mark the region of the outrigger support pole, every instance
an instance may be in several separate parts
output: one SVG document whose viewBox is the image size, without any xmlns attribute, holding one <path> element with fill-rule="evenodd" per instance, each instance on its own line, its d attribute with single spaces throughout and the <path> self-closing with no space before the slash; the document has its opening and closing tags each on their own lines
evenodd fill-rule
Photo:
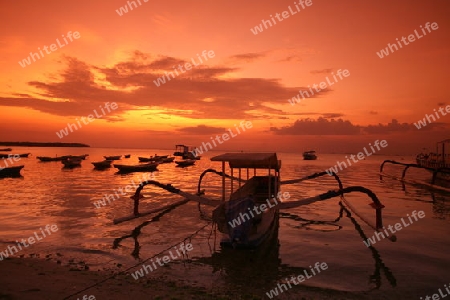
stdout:
<svg viewBox="0 0 450 300">
<path fill-rule="evenodd" d="M 278 207 L 281 209 L 286 209 L 306 205 L 319 201 L 325 200 L 339 196 L 343 196 L 345 194 L 353 192 L 359 192 L 367 194 L 371 198 L 372 202 L 370 205 L 376 210 L 376 228 L 379 229 L 383 228 L 382 221 L 382 210 L 385 206 L 381 203 L 377 196 L 370 190 L 364 187 L 360 186 L 353 186 L 331 191 L 321 194 L 317 196 L 295 201 L 286 202 L 280 203 Z"/>
<path fill-rule="evenodd" d="M 391 160 L 385 160 L 380 166 L 380 179 L 382 179 L 383 174 L 382 176 L 383 168 L 385 163 L 390 163 L 405 166 L 405 169 L 403 170 L 401 180 L 404 180 L 405 174 L 406 176 L 406 171 L 411 167 L 428 170 L 429 171 L 433 172 L 433 175 L 431 184 L 434 184 L 438 173 L 445 173 L 450 174 L 450 170 L 447 168 L 440 168 L 436 169 L 427 167 L 421 166 L 417 164 L 407 164 Z"/>
<path fill-rule="evenodd" d="M 329 175 L 334 176 L 334 177 L 337 181 L 339 185 L 339 189 L 342 189 L 343 187 L 342 183 L 340 179 L 337 175 L 336 173 L 332 172 L 329 173 L 324 171 L 323 172 L 315 173 L 299 179 L 289 180 L 282 181 L 279 183 L 284 184 L 291 184 L 300 182 L 318 177 L 325 175 Z"/>
<path fill-rule="evenodd" d="M 212 200 L 185 192 L 181 191 L 181 190 L 174 187 L 170 184 L 163 184 L 157 181 L 151 180 L 144 182 L 142 182 L 136 190 L 135 194 L 129 198 L 134 199 L 134 204 L 133 215 L 113 220 L 114 224 L 118 224 L 119 223 L 137 218 L 171 208 L 173 208 L 186 203 L 190 201 L 196 201 L 202 204 L 213 206 L 215 206 L 220 202 L 218 201 Z M 183 200 L 154 209 L 149 211 L 143 212 L 139 212 L 139 200 L 144 197 L 140 194 L 143 187 L 150 184 L 159 187 L 163 189 L 172 193 L 177 194 L 184 198 Z"/>
<path fill-rule="evenodd" d="M 197 192 L 198 194 L 196 195 L 200 195 L 202 193 L 201 190 L 201 183 L 204 176 L 208 173 L 214 173 L 227 178 L 231 178 L 238 181 L 244 182 L 248 181 L 244 179 L 240 179 L 236 177 L 228 175 L 228 174 L 214 170 L 215 169 L 207 169 L 200 175 L 198 185 Z"/>
</svg>

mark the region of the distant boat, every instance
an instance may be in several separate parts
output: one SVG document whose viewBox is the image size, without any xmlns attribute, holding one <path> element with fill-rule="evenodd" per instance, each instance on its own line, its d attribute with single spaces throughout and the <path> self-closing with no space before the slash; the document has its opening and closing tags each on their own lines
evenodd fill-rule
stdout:
<svg viewBox="0 0 450 300">
<path fill-rule="evenodd" d="M 450 182 L 450 139 L 447 139 L 437 143 L 436 148 L 436 152 L 432 152 L 425 154 L 421 153 L 416 156 L 416 161 L 417 165 L 424 168 L 428 168 L 431 171 L 437 172 L 436 177 Z"/>
<path fill-rule="evenodd" d="M 416 162 L 419 166 L 426 167 L 432 169 L 450 169 L 450 139 L 448 139 L 437 143 L 436 152 L 432 152 L 425 154 L 421 153 L 416 156 Z M 446 148 L 446 144 L 448 147 Z"/>
<path fill-rule="evenodd" d="M 96 169 L 103 169 L 110 168 L 111 166 L 112 160 L 103 160 L 105 161 L 96 162 L 92 162 L 92 163 Z"/>
<path fill-rule="evenodd" d="M 138 160 L 141 162 L 149 162 L 154 161 L 152 157 L 147 157 L 149 158 L 145 157 L 138 157 Z"/>
<path fill-rule="evenodd" d="M 70 158 L 74 159 L 78 159 L 85 160 L 86 158 L 89 154 L 85 154 L 83 155 L 77 155 L 79 156 L 69 155 L 59 156 L 54 157 L 38 156 L 36 158 L 43 162 L 58 161 L 62 161 Z"/>
<path fill-rule="evenodd" d="M 132 156 L 130 154 L 126 154 L 125 156 L 124 154 L 124 158 L 130 158 Z"/>
<path fill-rule="evenodd" d="M 176 161 L 175 162 L 179 167 L 183 167 L 190 166 L 195 164 L 196 160 L 192 159 L 184 159 L 186 160 Z"/>
<path fill-rule="evenodd" d="M 119 160 L 121 159 L 121 155 L 116 155 L 118 156 L 105 156 L 103 157 L 107 160 Z"/>
<path fill-rule="evenodd" d="M 1 149 L 0 150 L 1 151 L 12 151 L 12 148 L 3 148 Z"/>
<path fill-rule="evenodd" d="M 57 161 L 61 161 L 68 158 L 69 157 L 71 156 L 68 156 L 50 157 L 42 156 L 37 156 L 36 158 L 43 162 Z"/>
<path fill-rule="evenodd" d="M 174 161 L 175 157 L 165 157 L 163 158 L 162 158 L 158 160 L 157 161 L 157 162 L 162 163 L 170 163 Z"/>
<path fill-rule="evenodd" d="M 142 162 L 157 162 L 163 159 L 168 158 L 168 155 L 158 156 L 160 155 L 154 155 L 156 156 L 147 157 L 149 158 L 145 157 L 138 157 L 139 161 Z"/>
<path fill-rule="evenodd" d="M 16 156 L 21 157 L 27 157 L 31 154 L 30 153 L 20 154 L 2 154 L 4 153 L 0 154 L 0 158 L 7 158 Z"/>
<path fill-rule="evenodd" d="M 124 173 L 133 172 L 152 172 L 157 170 L 157 166 L 160 164 L 153 162 L 150 163 L 137 165 L 128 165 L 114 164 L 114 167 L 120 170 L 118 171 Z"/>
<path fill-rule="evenodd" d="M 62 160 L 61 163 L 64 164 L 64 167 L 69 168 L 77 167 L 81 166 L 82 159 L 81 158 L 77 158 L 69 157 L 69 158 Z"/>
<path fill-rule="evenodd" d="M 180 145 L 176 145 L 176 150 L 173 155 L 176 156 L 180 156 L 184 159 L 194 159 L 199 160 L 201 156 L 197 156 L 192 153 L 195 149 L 195 147 L 179 144 Z"/>
<path fill-rule="evenodd" d="M 20 166 L 7 167 L 0 170 L 0 177 L 21 177 L 20 170 L 25 167 L 22 165 Z"/>
<path fill-rule="evenodd" d="M 303 154 L 303 159 L 306 160 L 316 160 L 317 158 L 316 152 L 313 150 L 309 151 L 305 151 Z"/>
</svg>

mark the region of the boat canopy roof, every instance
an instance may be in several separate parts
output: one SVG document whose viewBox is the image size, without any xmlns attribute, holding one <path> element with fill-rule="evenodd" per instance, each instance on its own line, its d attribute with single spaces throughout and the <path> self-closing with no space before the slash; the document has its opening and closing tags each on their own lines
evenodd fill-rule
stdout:
<svg viewBox="0 0 450 300">
<path fill-rule="evenodd" d="M 268 169 L 274 169 L 278 171 L 281 167 L 281 161 L 278 160 L 276 153 L 226 153 L 211 158 L 211 161 L 216 161 L 229 162 L 230 168 L 245 168 Z"/>
</svg>

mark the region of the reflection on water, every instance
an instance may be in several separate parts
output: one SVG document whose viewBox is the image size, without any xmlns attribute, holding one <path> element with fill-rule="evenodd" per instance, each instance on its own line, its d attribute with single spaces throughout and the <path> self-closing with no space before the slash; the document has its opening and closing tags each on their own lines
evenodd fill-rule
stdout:
<svg viewBox="0 0 450 300">
<path fill-rule="evenodd" d="M 388 157 L 374 155 L 338 173 L 345 186 L 361 185 L 373 190 L 386 207 L 383 211 L 383 225 L 392 225 L 414 210 L 425 212 L 425 218 L 398 232 L 396 243 L 385 239 L 368 248 L 361 242 L 374 231 L 345 209 L 337 198 L 285 211 L 280 216 L 279 225 L 271 240 L 255 251 L 237 251 L 219 248 L 220 237 L 210 223 L 211 208 L 191 203 L 140 219 L 113 226 L 112 219 L 128 215 L 132 212 L 133 202 L 130 197 L 135 191 L 125 192 L 104 207 L 96 208 L 93 203 L 140 180 L 144 173 L 116 174 L 116 169 L 95 170 L 90 162 L 103 160 L 104 155 L 132 154 L 130 159 L 122 159 L 121 164 L 138 164 L 138 156 L 172 154 L 172 150 L 45 148 L 24 148 L 17 152 L 30 152 L 34 155 L 20 160 L 19 164 L 25 164 L 21 178 L 0 178 L 0 252 L 13 241 L 30 236 L 37 229 L 47 224 L 57 224 L 60 229 L 57 233 L 23 251 L 22 253 L 63 254 L 62 261 L 72 258 L 86 261 L 93 270 L 111 267 L 118 264 L 130 267 L 168 249 L 198 231 L 191 239 L 195 249 L 190 253 L 190 259 L 172 263 L 166 268 L 158 269 L 158 273 L 202 285 L 209 289 L 222 286 L 241 288 L 254 287 L 266 291 L 287 278 L 300 274 L 316 262 L 327 262 L 328 269 L 302 284 L 331 290 L 366 291 L 377 289 L 387 297 L 393 292 L 417 292 L 418 297 L 436 290 L 447 276 L 450 265 L 450 228 L 449 224 L 450 196 L 409 185 L 403 189 L 400 182 L 385 178 L 381 182 L 378 176 L 379 164 Z M 217 163 L 210 162 L 208 158 L 219 153 L 207 153 L 196 165 L 185 168 L 175 168 L 175 164 L 163 164 L 153 174 L 158 182 L 168 183 L 187 192 L 196 193 L 198 177 L 207 168 L 221 169 Z M 300 178 L 313 173 L 323 171 L 342 159 L 342 155 L 320 155 L 318 161 L 303 161 L 300 154 L 278 153 L 284 164 L 281 171 L 282 180 Z M 330 175 L 281 188 L 295 200 L 313 196 L 336 188 L 336 182 Z M 141 205 L 142 211 L 181 200 L 176 195 L 148 186 L 143 193 L 145 198 Z M 40 163 L 34 156 L 76 155 L 90 153 L 80 168 L 63 170 L 60 162 Z M 374 212 L 366 195 L 350 195 L 345 196 L 366 218 L 373 218 Z M 220 177 L 208 173 L 202 183 L 207 196 L 218 200 L 220 191 Z M 410 176 L 422 176 L 411 172 Z"/>
</svg>

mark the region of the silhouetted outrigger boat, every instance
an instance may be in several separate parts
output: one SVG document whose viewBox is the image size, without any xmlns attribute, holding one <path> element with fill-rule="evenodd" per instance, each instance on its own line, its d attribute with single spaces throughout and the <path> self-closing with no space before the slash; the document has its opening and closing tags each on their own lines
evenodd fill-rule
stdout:
<svg viewBox="0 0 450 300">
<path fill-rule="evenodd" d="M 336 174 L 333 174 L 339 184 L 339 188 L 316 196 L 294 201 L 282 202 L 287 196 L 281 193 L 280 188 L 281 184 L 292 184 L 326 175 L 326 172 L 317 173 L 298 179 L 284 181 L 280 180 L 281 161 L 277 159 L 276 153 L 228 153 L 213 157 L 211 161 L 222 162 L 222 172 L 211 169 L 207 169 L 200 175 L 197 194 L 188 193 L 176 188 L 170 184 L 165 184 L 151 180 L 141 183 L 132 197 L 134 201 L 134 209 L 132 215 L 113 220 L 116 224 L 159 212 L 182 205 L 190 201 L 194 201 L 200 204 L 214 207 L 212 221 L 217 224 L 218 230 L 224 234 L 221 245 L 237 248 L 256 248 L 276 231 L 279 218 L 279 210 L 293 208 L 336 197 L 353 192 L 359 192 L 364 193 L 372 199 L 372 206 L 376 212 L 376 224 L 369 222 L 356 212 L 354 207 L 347 203 L 349 208 L 376 231 L 382 230 L 382 216 L 381 211 L 383 206 L 373 192 L 361 186 L 353 186 L 344 188 Z M 139 205 L 142 198 L 141 191 L 147 185 L 152 185 L 181 196 L 183 200 L 154 209 L 143 212 L 139 212 Z M 201 184 L 203 177 L 208 173 L 214 173 L 222 177 L 222 200 L 211 199 L 205 196 L 205 192 L 201 190 Z M 226 174 L 226 162 L 230 169 L 230 175 Z M 234 176 L 236 170 L 238 178 Z"/>
<path fill-rule="evenodd" d="M 437 143 L 437 151 L 427 154 L 421 153 L 416 156 L 416 163 L 404 163 L 393 160 L 385 160 L 380 166 L 380 179 L 384 176 L 401 181 L 403 183 L 416 184 L 421 185 L 438 190 L 442 190 L 450 193 L 450 151 L 448 151 L 449 147 L 444 147 L 450 143 L 450 139 L 448 139 Z M 427 181 L 406 179 L 406 174 L 409 169 L 419 169 L 426 170 L 432 173 L 431 181 Z M 396 165 L 404 166 L 401 177 L 391 175 L 383 172 L 383 169 L 386 163 Z"/>
</svg>

